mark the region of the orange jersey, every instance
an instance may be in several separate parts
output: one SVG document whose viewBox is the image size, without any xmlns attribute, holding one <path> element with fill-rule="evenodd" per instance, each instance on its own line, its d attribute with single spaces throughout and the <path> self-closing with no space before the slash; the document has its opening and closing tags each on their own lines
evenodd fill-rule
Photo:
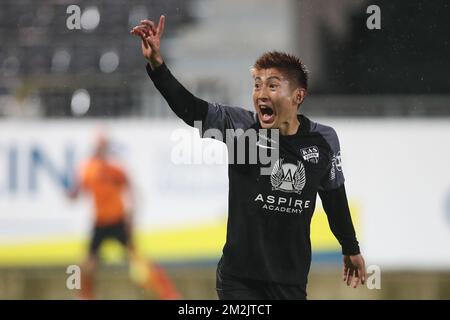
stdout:
<svg viewBox="0 0 450 320">
<path fill-rule="evenodd" d="M 93 197 L 95 205 L 96 221 L 96 225 L 107 225 L 116 223 L 123 219 L 125 214 L 124 202 L 122 197 L 124 190 L 128 183 L 126 175 L 123 169 L 118 165 L 114 164 L 107 160 L 93 157 L 87 163 L 82 172 L 81 183 L 82 189 L 91 193 Z"/>
</svg>

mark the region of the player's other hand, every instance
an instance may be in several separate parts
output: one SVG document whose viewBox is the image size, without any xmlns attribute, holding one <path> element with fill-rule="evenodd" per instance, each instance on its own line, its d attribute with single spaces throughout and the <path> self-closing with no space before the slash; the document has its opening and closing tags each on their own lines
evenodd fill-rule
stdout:
<svg viewBox="0 0 450 320">
<path fill-rule="evenodd" d="M 347 287 L 351 285 L 355 289 L 360 283 L 364 286 L 366 279 L 366 271 L 364 258 L 360 254 L 356 255 L 343 255 L 343 281 L 347 283 Z"/>
<path fill-rule="evenodd" d="M 140 24 L 132 29 L 130 33 L 137 36 L 141 37 L 141 44 L 143 56 L 147 59 L 152 69 L 154 69 L 163 63 L 160 48 L 161 40 L 164 30 L 165 20 L 165 16 L 161 15 L 157 26 L 153 21 L 147 20 L 142 20 Z"/>
</svg>

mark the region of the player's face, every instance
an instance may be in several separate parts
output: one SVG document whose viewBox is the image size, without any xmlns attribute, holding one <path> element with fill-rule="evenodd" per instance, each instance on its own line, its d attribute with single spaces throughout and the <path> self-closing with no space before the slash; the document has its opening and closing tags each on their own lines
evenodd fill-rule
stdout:
<svg viewBox="0 0 450 320">
<path fill-rule="evenodd" d="M 262 128 L 267 129 L 283 129 L 283 127 L 289 127 L 291 123 L 297 121 L 297 111 L 299 102 L 298 97 L 298 90 L 282 72 L 274 68 L 268 68 L 270 69 L 253 70 L 253 77 L 254 81 L 253 92 L 253 102 Z"/>
<path fill-rule="evenodd" d="M 95 148 L 95 152 L 96 156 L 102 158 L 106 156 L 107 155 L 108 147 L 108 142 L 106 138 L 105 138 L 102 137 L 97 140 Z"/>
</svg>

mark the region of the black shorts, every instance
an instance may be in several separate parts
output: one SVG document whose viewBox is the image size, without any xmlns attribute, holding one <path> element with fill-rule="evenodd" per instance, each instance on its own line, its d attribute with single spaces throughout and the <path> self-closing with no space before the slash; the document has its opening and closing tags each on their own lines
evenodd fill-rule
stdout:
<svg viewBox="0 0 450 320">
<path fill-rule="evenodd" d="M 90 242 L 89 249 L 90 254 L 96 254 L 100 246 L 105 239 L 115 239 L 119 241 L 122 245 L 127 246 L 130 241 L 128 232 L 125 221 L 121 221 L 112 225 L 102 226 L 95 226 L 93 230 L 93 234 Z"/>
<path fill-rule="evenodd" d="M 287 285 L 255 280 L 239 278 L 228 274 L 224 274 L 221 269 L 221 262 L 220 260 L 216 274 L 216 290 L 220 300 L 306 300 L 306 286 L 300 285 Z"/>
</svg>

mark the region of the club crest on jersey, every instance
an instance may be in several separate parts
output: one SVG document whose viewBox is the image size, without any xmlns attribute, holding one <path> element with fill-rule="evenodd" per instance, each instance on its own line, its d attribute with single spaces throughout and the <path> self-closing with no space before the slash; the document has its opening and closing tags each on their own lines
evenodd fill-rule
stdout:
<svg viewBox="0 0 450 320">
<path fill-rule="evenodd" d="M 271 178 L 272 190 L 278 190 L 286 192 L 294 192 L 300 194 L 302 191 L 306 183 L 305 167 L 301 161 L 297 161 L 297 165 L 290 163 L 284 163 L 284 159 L 279 159 L 274 166 L 271 174 Z"/>
<path fill-rule="evenodd" d="M 304 160 L 314 164 L 317 164 L 319 161 L 319 148 L 316 146 L 311 146 L 309 147 L 300 149 L 300 152 Z"/>
</svg>

